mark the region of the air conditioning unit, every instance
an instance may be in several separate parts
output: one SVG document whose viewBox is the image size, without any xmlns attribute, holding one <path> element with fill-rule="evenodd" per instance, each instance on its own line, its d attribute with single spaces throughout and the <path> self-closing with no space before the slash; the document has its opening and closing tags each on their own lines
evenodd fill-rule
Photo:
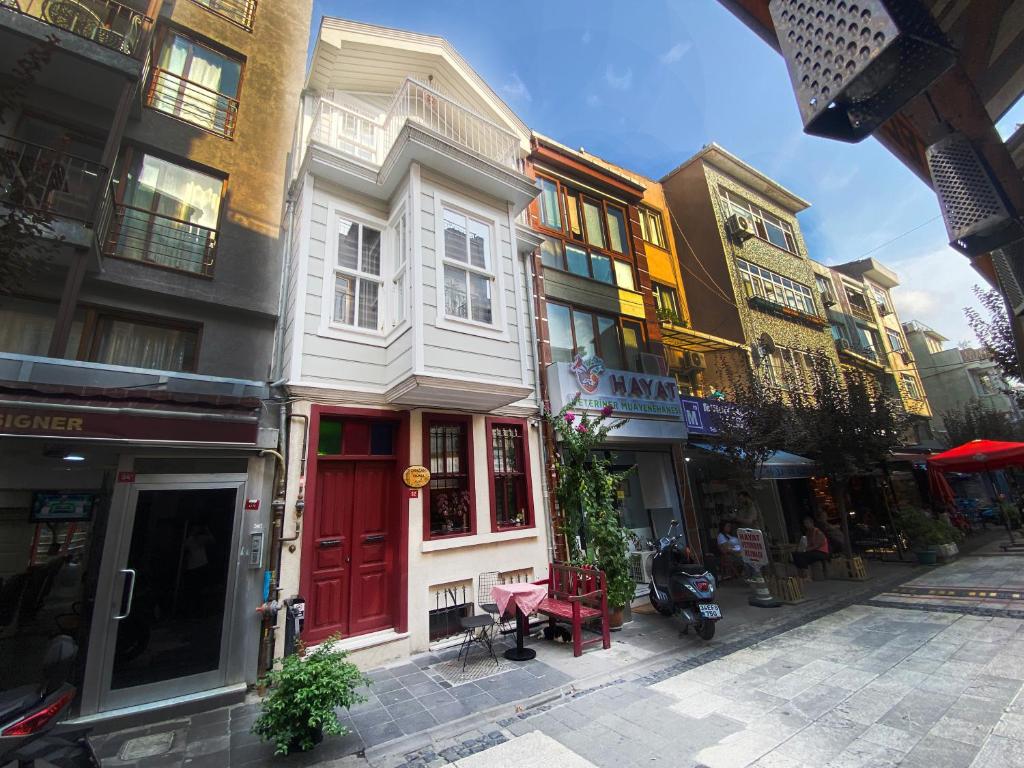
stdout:
<svg viewBox="0 0 1024 768">
<path fill-rule="evenodd" d="M 653 580 L 652 569 L 653 560 L 656 553 L 652 551 L 635 551 L 629 553 L 629 562 L 630 574 L 636 584 L 645 584 L 649 583 Z"/>
<path fill-rule="evenodd" d="M 837 301 L 831 290 L 823 290 L 820 294 L 821 301 L 824 307 L 828 308 L 836 305 Z"/>
<path fill-rule="evenodd" d="M 737 214 L 733 214 L 726 220 L 726 229 L 729 236 L 735 241 L 742 242 L 754 236 L 754 225 L 750 218 Z"/>
<path fill-rule="evenodd" d="M 883 303 L 878 303 L 878 309 L 879 313 L 883 318 L 892 314 L 892 309 L 888 305 Z"/>
<path fill-rule="evenodd" d="M 902 362 L 906 365 L 911 365 L 914 361 L 910 353 L 905 350 L 901 350 L 900 354 Z"/>
<path fill-rule="evenodd" d="M 677 370 L 686 368 L 685 352 L 681 350 L 672 348 L 666 348 L 668 367 L 671 370 Z"/>
<path fill-rule="evenodd" d="M 685 368 L 693 370 L 704 370 L 706 366 L 704 356 L 702 353 L 689 351 L 691 352 L 684 352 Z"/>
<path fill-rule="evenodd" d="M 646 374 L 662 376 L 667 375 L 667 367 L 665 359 L 660 355 L 648 353 L 640 353 L 638 356 L 639 367 L 642 372 Z"/>
</svg>

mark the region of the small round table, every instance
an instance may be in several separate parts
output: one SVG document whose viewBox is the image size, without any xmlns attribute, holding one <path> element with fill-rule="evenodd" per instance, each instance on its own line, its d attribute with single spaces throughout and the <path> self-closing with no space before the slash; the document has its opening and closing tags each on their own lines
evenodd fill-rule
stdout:
<svg viewBox="0 0 1024 768">
<path fill-rule="evenodd" d="M 492 589 L 492 595 L 502 615 L 506 614 L 510 605 L 514 605 L 516 610 L 516 646 L 505 651 L 504 657 L 513 661 L 526 661 L 535 658 L 537 651 L 523 646 L 528 622 L 528 615 L 533 612 L 546 597 L 548 591 L 545 586 L 527 583 L 513 583 L 515 584 L 495 585 Z"/>
</svg>

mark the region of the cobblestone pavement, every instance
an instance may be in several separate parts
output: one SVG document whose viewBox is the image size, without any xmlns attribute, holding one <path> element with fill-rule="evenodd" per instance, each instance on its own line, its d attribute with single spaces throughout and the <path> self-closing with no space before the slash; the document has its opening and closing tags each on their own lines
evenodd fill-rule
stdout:
<svg viewBox="0 0 1024 768">
<path fill-rule="evenodd" d="M 630 768 L 643 765 L 768 767 L 925 765 L 932 767 L 971 765 L 1024 765 L 1024 700 L 1017 697 L 1024 671 L 1024 636 L 1013 595 L 1022 557 L 970 557 L 948 566 L 926 569 L 873 564 L 871 581 L 814 583 L 815 596 L 805 604 L 743 616 L 743 589 L 723 590 L 727 619 L 712 644 L 680 637 L 672 620 L 643 614 L 618 634 L 610 651 L 591 651 L 576 660 L 565 645 L 537 642 L 537 661 L 499 670 L 473 683 L 448 682 L 438 672 L 445 655 L 423 655 L 409 663 L 373 671 L 373 692 L 367 703 L 341 716 L 351 734 L 329 738 L 313 752 L 280 759 L 248 732 L 256 711 L 251 703 L 96 739 L 105 767 L 203 768 L 207 766 L 316 765 L 350 768 L 525 766 L 536 764 Z M 168 753 L 135 762 L 119 759 L 120 748 L 136 736 L 175 730 L 174 748 Z M 937 602 L 925 593 L 937 589 L 975 591 L 974 605 Z"/>
</svg>

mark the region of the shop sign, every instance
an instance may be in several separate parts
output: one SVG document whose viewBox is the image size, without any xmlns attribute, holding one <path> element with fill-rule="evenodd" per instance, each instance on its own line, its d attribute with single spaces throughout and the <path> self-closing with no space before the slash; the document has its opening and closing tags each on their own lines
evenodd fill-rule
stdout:
<svg viewBox="0 0 1024 768">
<path fill-rule="evenodd" d="M 419 465 L 411 465 L 405 469 L 402 476 L 403 482 L 409 489 L 418 489 L 427 485 L 430 480 L 430 472 L 426 467 Z"/>
<path fill-rule="evenodd" d="M 256 420 L 234 421 L 218 419 L 215 414 L 207 414 L 202 418 L 163 417 L 136 413 L 65 410 L 56 408 L 31 408 L 2 405 L 0 409 L 0 435 L 149 441 L 158 442 L 223 443 L 252 445 L 257 441 L 258 426 Z"/>
<path fill-rule="evenodd" d="M 746 528 L 739 528 L 736 535 L 740 542 L 744 559 L 757 567 L 767 565 L 769 561 L 762 531 L 758 529 Z"/>
<path fill-rule="evenodd" d="M 680 401 L 689 433 L 695 435 L 712 435 L 717 434 L 718 430 L 716 425 L 715 414 L 726 409 L 737 407 L 732 404 L 718 400 L 698 398 L 686 396 L 680 396 Z"/>
<path fill-rule="evenodd" d="M 621 416 L 682 420 L 683 413 L 678 394 L 678 386 L 674 378 L 622 370 L 605 369 L 603 361 L 597 356 L 578 356 L 570 363 L 555 363 L 548 368 L 549 386 L 553 383 L 552 400 L 559 400 L 557 407 L 562 407 L 578 393 L 580 394 L 579 406 L 580 410 L 599 411 L 610 404 L 614 413 Z"/>
</svg>

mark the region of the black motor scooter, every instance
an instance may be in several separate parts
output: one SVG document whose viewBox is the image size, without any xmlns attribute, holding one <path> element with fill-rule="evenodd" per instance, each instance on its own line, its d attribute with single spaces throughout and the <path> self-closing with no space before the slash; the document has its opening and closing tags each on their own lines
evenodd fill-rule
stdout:
<svg viewBox="0 0 1024 768">
<path fill-rule="evenodd" d="M 0 691 L 0 767 L 16 760 L 20 768 L 33 766 L 36 760 L 61 768 L 99 768 L 99 761 L 88 739 L 89 729 L 57 724 L 76 696 L 76 688 L 66 682 L 77 654 L 77 646 L 70 636 L 61 635 L 54 638 L 47 650 L 42 665 L 44 680 L 40 683 Z"/>
<path fill-rule="evenodd" d="M 674 529 L 679 525 L 679 521 L 673 520 L 665 536 L 652 545 L 656 551 L 651 568 L 652 578 L 649 589 L 649 596 L 653 607 L 661 614 L 667 616 L 679 615 L 685 623 L 684 633 L 688 633 L 691 626 L 703 640 L 710 640 L 715 635 L 715 623 L 722 618 L 720 606 L 715 602 L 715 579 L 709 571 L 693 557 L 681 534 L 672 536 Z"/>
</svg>

